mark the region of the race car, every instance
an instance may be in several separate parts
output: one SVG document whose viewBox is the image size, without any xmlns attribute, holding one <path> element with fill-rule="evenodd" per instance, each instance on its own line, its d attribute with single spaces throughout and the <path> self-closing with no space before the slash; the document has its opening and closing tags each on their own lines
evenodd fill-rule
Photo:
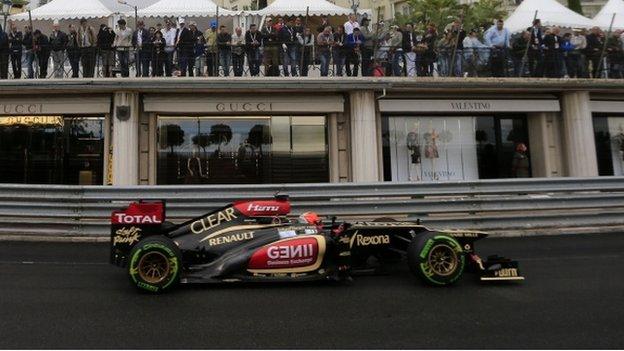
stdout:
<svg viewBox="0 0 624 351">
<path fill-rule="evenodd" d="M 487 236 L 485 232 L 462 230 L 437 230 L 428 228 L 418 222 L 383 219 L 368 221 L 341 222 L 334 219 L 323 221 L 316 213 L 307 212 L 295 219 L 289 217 L 291 207 L 288 196 L 280 195 L 270 199 L 238 201 L 183 223 L 175 224 L 166 221 L 166 204 L 162 201 L 139 201 L 111 214 L 111 264 L 126 268 L 131 283 L 141 290 L 156 293 L 166 291 L 182 283 L 274 282 L 324 280 L 351 281 L 354 275 L 387 271 L 387 267 L 406 262 L 411 272 L 428 285 L 447 286 L 459 281 L 465 271 L 475 271 L 482 281 L 512 281 L 525 279 L 519 273 L 517 262 L 496 255 L 483 260 L 474 252 L 474 242 Z"/>
</svg>

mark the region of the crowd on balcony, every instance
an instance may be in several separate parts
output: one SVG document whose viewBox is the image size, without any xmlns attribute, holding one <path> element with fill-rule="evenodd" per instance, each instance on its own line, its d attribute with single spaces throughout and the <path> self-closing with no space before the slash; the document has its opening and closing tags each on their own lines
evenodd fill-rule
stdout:
<svg viewBox="0 0 624 351">
<path fill-rule="evenodd" d="M 78 26 L 70 25 L 64 31 L 58 21 L 48 29 L 32 29 L 28 24 L 19 29 L 16 23 L 10 23 L 8 30 L 0 29 L 0 79 L 40 78 L 136 76 L 308 76 L 313 69 L 321 76 L 462 76 L 577 78 L 624 78 L 624 33 L 617 31 L 604 32 L 597 27 L 588 30 L 573 30 L 542 26 L 538 18 L 524 32 L 512 34 L 500 19 L 488 29 L 464 28 L 458 18 L 443 28 L 421 23 L 388 26 L 383 23 L 371 24 L 367 16 L 358 21 L 353 14 L 343 25 L 330 25 L 327 17 L 315 28 L 306 27 L 304 19 L 297 17 L 266 18 L 262 26 L 250 24 L 248 28 L 229 28 L 213 20 L 205 31 L 192 21 L 169 20 L 148 29 L 140 19 L 133 29 L 121 18 L 113 29 L 103 24 L 96 29 L 84 18 Z"/>
</svg>

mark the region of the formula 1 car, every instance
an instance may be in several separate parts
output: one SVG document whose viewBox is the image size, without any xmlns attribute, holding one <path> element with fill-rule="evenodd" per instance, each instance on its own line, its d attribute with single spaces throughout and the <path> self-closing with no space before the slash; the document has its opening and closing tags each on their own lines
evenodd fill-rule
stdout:
<svg viewBox="0 0 624 351">
<path fill-rule="evenodd" d="M 267 200 L 238 201 L 202 216 L 177 225 L 165 221 L 165 202 L 135 202 L 111 215 L 111 263 L 127 269 L 131 283 L 140 289 L 155 293 L 165 291 L 181 283 L 241 282 L 250 281 L 268 282 L 324 280 L 349 280 L 358 273 L 374 273 L 395 262 L 405 259 L 411 272 L 427 284 L 441 286 L 453 284 L 468 270 L 476 271 L 482 281 L 505 280 L 524 280 L 519 273 L 517 262 L 496 256 L 483 260 L 474 252 L 474 242 L 486 236 L 483 232 L 460 230 L 433 230 L 414 222 L 400 222 L 389 219 L 366 222 L 337 222 L 335 218 L 325 223 L 314 213 L 306 213 L 297 221 L 287 218 L 291 207 L 288 197 L 283 195 Z"/>
</svg>

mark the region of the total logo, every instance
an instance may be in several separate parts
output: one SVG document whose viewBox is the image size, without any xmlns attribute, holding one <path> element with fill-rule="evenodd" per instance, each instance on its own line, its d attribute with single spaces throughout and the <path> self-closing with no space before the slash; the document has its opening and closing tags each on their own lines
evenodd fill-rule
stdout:
<svg viewBox="0 0 624 351">
<path fill-rule="evenodd" d="M 130 215 L 123 213 L 115 213 L 113 215 L 116 223 L 131 224 L 153 224 L 162 223 L 162 220 L 157 217 L 159 216 L 153 215 Z"/>
<path fill-rule="evenodd" d="M 265 205 L 265 206 L 253 203 L 250 203 L 248 206 L 247 211 L 260 212 L 276 212 L 280 210 L 280 207 L 278 206 Z"/>
</svg>

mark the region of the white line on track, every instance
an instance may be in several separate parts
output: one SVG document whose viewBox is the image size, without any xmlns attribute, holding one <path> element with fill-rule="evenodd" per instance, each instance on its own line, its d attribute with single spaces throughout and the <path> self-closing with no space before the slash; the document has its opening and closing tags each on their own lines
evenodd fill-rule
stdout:
<svg viewBox="0 0 624 351">
<path fill-rule="evenodd" d="M 72 262 L 50 261 L 0 261 L 0 264 L 9 265 L 108 265 L 108 263 L 102 262 Z"/>
</svg>

